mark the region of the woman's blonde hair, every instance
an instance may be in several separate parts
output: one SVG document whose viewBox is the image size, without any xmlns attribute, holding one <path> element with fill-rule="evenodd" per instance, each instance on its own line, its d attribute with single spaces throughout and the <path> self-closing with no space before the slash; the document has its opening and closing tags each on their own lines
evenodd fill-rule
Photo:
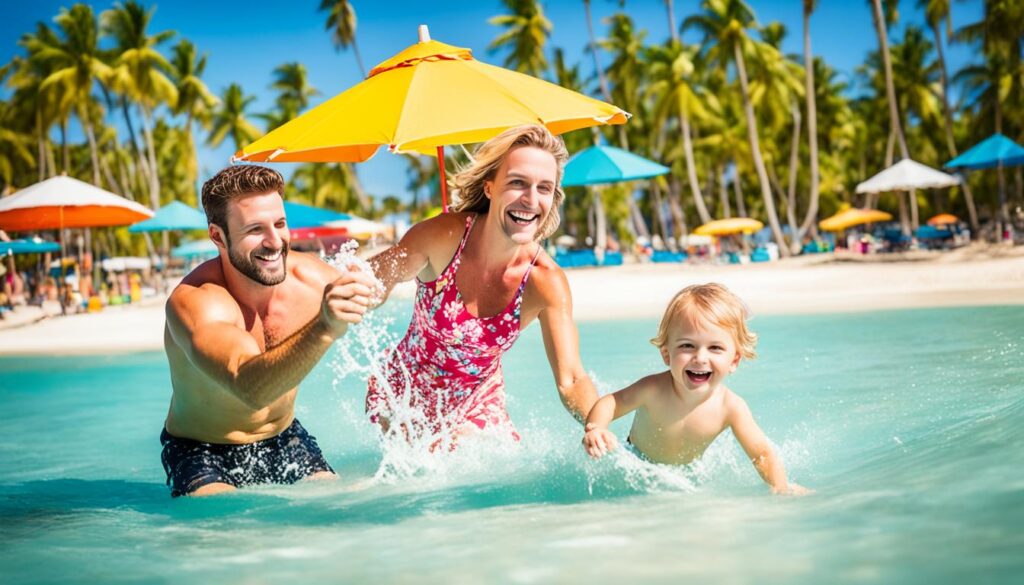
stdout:
<svg viewBox="0 0 1024 585">
<path fill-rule="evenodd" d="M 455 190 L 452 210 L 462 212 L 488 213 L 490 202 L 485 192 L 485 182 L 493 180 L 499 167 L 511 151 L 520 147 L 535 147 L 550 153 L 555 159 L 557 166 L 557 173 L 552 206 L 538 229 L 536 240 L 541 240 L 551 235 L 557 228 L 560 222 L 559 208 L 565 197 L 561 184 L 564 166 L 568 159 L 568 152 L 562 139 L 554 135 L 542 125 L 527 125 L 511 128 L 481 145 L 473 156 L 475 160 L 467 167 L 454 175 L 452 182 Z"/>
<path fill-rule="evenodd" d="M 676 294 L 667 307 L 655 338 L 651 339 L 651 343 L 662 349 L 668 342 L 668 331 L 671 325 L 681 319 L 687 319 L 689 323 L 699 329 L 706 323 L 710 323 L 731 333 L 736 344 L 738 353 L 745 359 L 752 359 L 756 357 L 755 347 L 758 336 L 747 328 L 746 322 L 749 317 L 749 311 L 743 301 L 721 284 L 710 283 L 686 287 Z"/>
</svg>

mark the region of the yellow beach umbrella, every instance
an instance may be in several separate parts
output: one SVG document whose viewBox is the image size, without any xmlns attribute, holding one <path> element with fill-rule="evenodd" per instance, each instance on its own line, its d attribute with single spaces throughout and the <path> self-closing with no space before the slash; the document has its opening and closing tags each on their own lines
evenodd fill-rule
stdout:
<svg viewBox="0 0 1024 585">
<path fill-rule="evenodd" d="M 469 50 L 430 40 L 425 26 L 421 26 L 421 41 L 375 67 L 367 79 L 262 137 L 236 154 L 235 160 L 262 162 L 360 162 L 369 159 L 381 145 L 387 145 L 392 152 L 418 152 L 438 155 L 442 192 L 446 196 L 443 160 L 443 146 L 483 142 L 512 127 L 527 124 L 542 124 L 556 134 L 602 124 L 623 124 L 629 114 L 614 106 L 536 78 L 477 61 Z"/>
<path fill-rule="evenodd" d="M 892 215 L 883 211 L 872 209 L 847 208 L 838 212 L 832 216 L 819 222 L 819 228 L 824 231 L 839 232 L 854 226 L 883 221 L 888 221 L 892 219 Z"/>
<path fill-rule="evenodd" d="M 749 234 L 758 231 L 764 227 L 763 222 L 749 218 L 745 218 L 739 217 L 713 221 L 702 225 L 695 229 L 694 233 L 698 235 L 713 236 L 720 236 L 741 233 Z"/>
</svg>

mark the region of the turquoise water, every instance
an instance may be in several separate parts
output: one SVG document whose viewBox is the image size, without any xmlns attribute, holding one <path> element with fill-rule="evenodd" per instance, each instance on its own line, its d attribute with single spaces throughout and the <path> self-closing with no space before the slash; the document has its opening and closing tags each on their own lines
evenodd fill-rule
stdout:
<svg viewBox="0 0 1024 585">
<path fill-rule="evenodd" d="M 406 453 L 402 472 L 382 472 L 378 436 L 361 414 L 365 386 L 358 373 L 335 381 L 335 371 L 354 369 L 332 353 L 314 371 L 300 392 L 297 412 L 343 480 L 258 488 L 212 499 L 169 499 L 157 440 L 171 389 L 162 353 L 82 358 L 0 358 L 3 436 L 0 446 L 0 580 L 5 583 L 142 582 L 268 583 L 292 582 L 597 583 L 1012 583 L 1024 572 L 1024 309 L 1002 307 L 756 318 L 760 359 L 744 363 L 731 381 L 780 450 L 792 478 L 817 492 L 806 498 L 771 497 L 730 436 L 720 438 L 699 464 L 688 470 L 650 466 L 622 453 L 591 463 L 578 445 L 582 435 L 558 402 L 537 327 L 528 330 L 505 360 L 510 410 L 524 440 L 517 447 L 484 439 L 447 456 L 426 460 Z M 660 367 L 659 356 L 647 342 L 657 325 L 655 320 L 580 324 L 582 358 L 604 393 Z M 407 323 L 408 308 L 401 308 L 394 322 Z"/>
</svg>

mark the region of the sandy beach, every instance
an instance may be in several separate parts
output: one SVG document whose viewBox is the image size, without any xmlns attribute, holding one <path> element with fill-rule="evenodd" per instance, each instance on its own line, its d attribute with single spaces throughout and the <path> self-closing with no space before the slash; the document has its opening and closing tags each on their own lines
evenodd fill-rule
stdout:
<svg viewBox="0 0 1024 585">
<path fill-rule="evenodd" d="M 755 315 L 848 312 L 911 308 L 990 305 L 1024 305 L 1024 249 L 977 246 L 946 253 L 921 253 L 895 258 L 834 257 L 830 255 L 806 257 L 766 264 L 724 266 L 714 265 L 637 264 L 597 269 L 578 269 L 566 271 L 573 294 L 574 314 L 578 321 L 658 317 L 673 294 L 686 285 L 707 282 L 722 282 L 746 300 Z M 0 329 L 0 355 L 88 354 L 162 350 L 164 312 L 162 299 L 150 299 L 143 305 L 109 308 L 100 313 L 47 318 L 33 323 Z M 413 287 L 408 283 L 394 293 L 395 297 L 411 298 Z"/>
</svg>

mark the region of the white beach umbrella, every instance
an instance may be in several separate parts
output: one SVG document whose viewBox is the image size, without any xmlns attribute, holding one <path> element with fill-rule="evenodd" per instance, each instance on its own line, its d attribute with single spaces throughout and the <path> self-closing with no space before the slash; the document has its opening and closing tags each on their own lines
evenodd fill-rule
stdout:
<svg viewBox="0 0 1024 585">
<path fill-rule="evenodd" d="M 0 199 L 0 227 L 9 231 L 24 231 L 128 225 L 153 217 L 153 212 L 142 205 L 79 180 L 65 176 L 57 176 L 20 190 L 10 196 Z"/>
<path fill-rule="evenodd" d="M 856 186 L 857 194 L 896 191 L 907 191 L 915 189 L 946 188 L 960 184 L 959 178 L 929 167 L 910 159 L 904 159 Z"/>
</svg>

